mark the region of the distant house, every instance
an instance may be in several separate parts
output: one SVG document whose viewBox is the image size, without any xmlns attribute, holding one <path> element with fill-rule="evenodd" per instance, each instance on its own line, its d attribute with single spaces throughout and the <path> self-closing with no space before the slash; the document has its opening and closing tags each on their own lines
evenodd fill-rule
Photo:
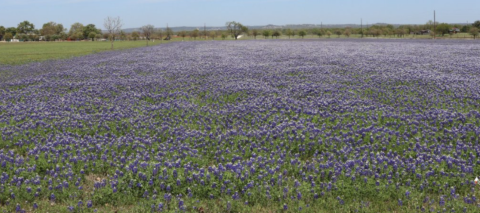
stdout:
<svg viewBox="0 0 480 213">
<path fill-rule="evenodd" d="M 454 34 L 460 33 L 462 31 L 458 28 L 454 28 L 448 31 L 451 33 Z"/>
<path fill-rule="evenodd" d="M 431 31 L 429 30 L 421 30 L 419 31 L 411 32 L 411 34 L 418 35 L 429 35 Z"/>
</svg>

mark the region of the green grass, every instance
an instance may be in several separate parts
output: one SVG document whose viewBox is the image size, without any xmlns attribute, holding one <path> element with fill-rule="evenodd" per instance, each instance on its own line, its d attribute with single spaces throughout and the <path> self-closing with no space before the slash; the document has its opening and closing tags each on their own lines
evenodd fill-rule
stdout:
<svg viewBox="0 0 480 213">
<path fill-rule="evenodd" d="M 89 41 L 73 42 L 22 42 L 16 43 L 0 42 L 0 65 L 16 65 L 54 59 L 63 59 L 91 54 L 110 50 L 111 46 L 111 42 L 93 42 Z M 114 44 L 114 50 L 129 49 L 129 48 L 142 47 L 146 46 L 146 41 L 116 41 Z M 149 46 L 157 45 L 168 42 L 156 40 L 155 42 L 149 42 Z"/>
</svg>

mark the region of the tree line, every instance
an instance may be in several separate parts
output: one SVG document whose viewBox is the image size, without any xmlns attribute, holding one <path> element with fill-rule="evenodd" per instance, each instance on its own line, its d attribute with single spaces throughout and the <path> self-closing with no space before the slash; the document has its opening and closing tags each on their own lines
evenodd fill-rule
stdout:
<svg viewBox="0 0 480 213">
<path fill-rule="evenodd" d="M 320 37 L 330 37 L 334 36 L 338 37 L 342 36 L 349 37 L 354 34 L 364 37 L 378 37 L 382 36 L 387 37 L 403 37 L 407 35 L 429 35 L 433 37 L 435 35 L 445 36 L 452 35 L 459 33 L 467 33 L 471 35 L 475 38 L 479 35 L 480 24 L 480 20 L 470 25 L 460 25 L 456 24 L 452 25 L 445 23 L 434 23 L 430 21 L 423 25 L 402 25 L 395 27 L 392 25 L 373 25 L 363 28 L 353 28 L 349 27 L 343 28 L 321 28 L 299 29 L 295 30 L 286 28 L 280 29 L 262 29 L 264 30 L 254 29 L 246 34 L 253 37 L 262 36 L 265 38 L 277 38 L 282 35 L 286 36 L 290 38 L 297 36 L 303 38 L 308 35 L 314 35 Z"/>
<path fill-rule="evenodd" d="M 196 29 L 191 31 L 181 31 L 174 33 L 168 26 L 165 30 L 159 29 L 155 29 L 153 25 L 148 25 L 142 26 L 139 30 L 127 33 L 121 30 L 122 22 L 119 17 L 114 18 L 108 17 L 104 21 L 105 32 L 98 28 L 93 24 L 84 25 L 78 22 L 71 25 L 69 30 L 59 23 L 53 22 L 44 23 L 40 29 L 35 28 L 34 24 L 28 21 L 21 22 L 15 27 L 6 28 L 0 25 L 0 40 L 4 40 L 8 41 L 14 38 L 24 41 L 37 41 L 41 40 L 45 41 L 68 40 L 101 40 L 99 39 L 111 40 L 113 49 L 113 41 L 118 40 L 146 40 L 148 45 L 148 41 L 152 39 L 167 40 L 171 39 L 174 35 L 184 39 L 187 37 L 195 39 L 200 37 L 212 39 L 220 38 L 225 39 L 229 36 L 237 40 L 241 35 L 253 37 L 255 39 L 259 36 L 266 38 L 277 38 L 283 35 L 291 38 L 296 36 L 303 38 L 308 35 L 315 35 L 321 37 L 343 36 L 348 37 L 354 33 L 363 37 L 373 37 L 388 36 L 403 37 L 406 35 L 428 35 L 432 36 L 436 35 L 445 36 L 452 35 L 458 33 L 467 33 L 471 35 L 475 38 L 479 35 L 480 21 L 476 21 L 470 25 L 460 25 L 456 24 L 452 25 L 445 23 L 434 23 L 430 21 L 422 25 L 402 25 L 395 27 L 392 25 L 373 25 L 363 28 L 327 28 L 295 29 L 250 29 L 242 24 L 234 21 L 226 23 L 226 30 L 219 30 L 209 31 Z"/>
</svg>

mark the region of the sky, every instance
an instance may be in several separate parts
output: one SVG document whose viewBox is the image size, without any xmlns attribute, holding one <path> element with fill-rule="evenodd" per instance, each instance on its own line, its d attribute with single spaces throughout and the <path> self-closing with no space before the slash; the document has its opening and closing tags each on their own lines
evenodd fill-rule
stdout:
<svg viewBox="0 0 480 213">
<path fill-rule="evenodd" d="M 297 24 L 360 24 L 361 18 L 364 24 L 380 23 L 399 24 L 423 24 L 433 19 L 433 13 L 435 9 L 438 22 L 455 23 L 471 23 L 476 20 L 480 20 L 480 14 L 478 10 L 480 6 L 480 0 L 326 0 L 187 0 L 47 0 L 0 0 L 0 26 L 15 27 L 22 21 L 27 20 L 34 24 L 36 28 L 41 28 L 43 24 L 51 21 L 62 24 L 68 29 L 75 21 L 84 24 L 93 24 L 102 29 L 105 17 L 120 17 L 123 23 L 123 28 L 137 28 L 148 24 L 164 28 L 167 24 L 171 27 L 188 26 L 196 27 L 205 25 L 210 26 L 224 26 L 227 21 L 236 21 L 248 26 L 254 26 L 272 24 L 276 25 Z"/>
</svg>

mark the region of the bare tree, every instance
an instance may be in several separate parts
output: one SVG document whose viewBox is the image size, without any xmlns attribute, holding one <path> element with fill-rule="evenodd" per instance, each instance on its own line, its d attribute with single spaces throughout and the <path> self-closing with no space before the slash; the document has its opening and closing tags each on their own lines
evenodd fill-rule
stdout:
<svg viewBox="0 0 480 213">
<path fill-rule="evenodd" d="M 113 51 L 115 37 L 121 30 L 121 28 L 123 24 L 119 16 L 115 18 L 113 17 L 107 17 L 104 21 L 104 26 L 110 36 L 111 44 L 111 48 Z"/>
<path fill-rule="evenodd" d="M 162 42 L 163 36 L 163 30 L 162 29 L 158 29 L 156 32 L 156 34 L 159 36 L 160 40 L 160 44 Z"/>
<path fill-rule="evenodd" d="M 154 26 L 152 25 L 144 25 L 146 26 L 142 26 L 141 31 L 142 29 L 142 32 L 146 39 L 146 46 L 148 46 L 148 42 L 150 39 L 154 31 Z"/>
</svg>

